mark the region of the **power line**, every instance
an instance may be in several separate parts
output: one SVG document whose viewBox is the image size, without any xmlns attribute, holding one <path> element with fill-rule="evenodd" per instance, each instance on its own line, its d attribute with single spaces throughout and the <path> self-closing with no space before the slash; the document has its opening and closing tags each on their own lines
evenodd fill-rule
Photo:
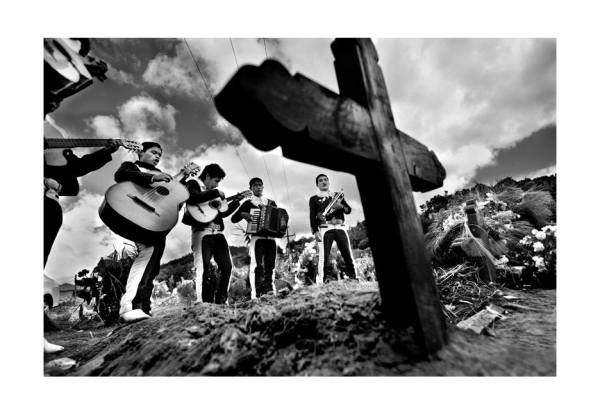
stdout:
<svg viewBox="0 0 600 415">
<path fill-rule="evenodd" d="M 231 38 L 229 38 L 230 43 L 236 65 L 239 71 L 239 66 L 237 58 L 234 47 L 233 43 Z"/>
<path fill-rule="evenodd" d="M 287 199 L 287 203 L 291 203 L 289 192 L 289 187 L 285 165 L 285 159 L 282 155 L 281 160 L 282 168 L 284 175 L 284 180 Z M 263 42 L 265 54 L 266 59 L 269 59 L 267 48 L 266 38 L 263 38 Z M 289 228 L 288 226 L 287 235 L 287 239 L 288 243 L 287 245 L 289 248 L 289 242 L 290 236 L 295 236 L 295 234 L 290 235 L 289 232 Z"/>
<path fill-rule="evenodd" d="M 265 53 L 266 58 L 269 59 L 269 57 L 267 51 L 266 38 L 263 38 L 263 41 Z"/>
<path fill-rule="evenodd" d="M 262 158 L 261 156 L 266 171 L 269 182 L 275 198 L 277 199 L 278 197 L 272 182 L 270 173 L 267 164 L 265 160 L 265 155 L 263 151 L 262 156 Z M 233 42 L 231 38 L 229 38 L 230 43 L 236 65 L 238 70 L 239 70 L 239 65 L 237 60 L 237 56 L 235 52 L 235 48 Z"/>
<path fill-rule="evenodd" d="M 287 198 L 288 203 L 290 202 L 289 189 L 289 187 L 287 179 L 287 175 L 285 167 L 285 159 L 282 155 L 281 160 L 281 162 L 284 175 L 284 180 Z M 266 58 L 269 59 L 267 48 L 266 38 L 263 38 L 263 42 L 265 54 Z"/>
<path fill-rule="evenodd" d="M 198 64 L 186 39 L 183 38 L 184 42 L 195 65 L 204 83 L 206 89 L 210 97 L 213 104 L 216 108 L 213 95 L 209 85 Z M 239 159 L 246 174 L 249 179 L 250 176 L 243 160 L 237 149 L 237 146 L 234 145 L 233 147 L 236 154 Z M 229 137 L 232 142 L 234 141 L 230 133 L 225 128 L 225 132 Z M 236 65 L 237 63 L 237 57 L 236 59 Z"/>
</svg>

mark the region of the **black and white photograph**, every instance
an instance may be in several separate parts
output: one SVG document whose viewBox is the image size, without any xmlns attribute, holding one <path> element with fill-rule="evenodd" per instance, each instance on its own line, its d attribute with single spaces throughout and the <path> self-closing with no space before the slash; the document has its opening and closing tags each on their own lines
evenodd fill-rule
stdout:
<svg viewBox="0 0 600 415">
<path fill-rule="evenodd" d="M 168 414 L 190 412 L 294 414 L 472 413 L 593 413 L 598 356 L 595 204 L 597 141 L 594 137 L 600 67 L 595 44 L 595 14 L 586 4 L 507 0 L 501 4 L 460 0 L 453 2 L 314 1 L 114 2 L 87 4 L 61 0 L 37 5 L 21 3 L 7 8 L 3 33 L 4 193 L 3 216 L 2 365 L 7 384 L 2 413 Z"/>
<path fill-rule="evenodd" d="M 556 39 L 239 38 L 44 38 L 44 267 L 45 295 L 44 372 L 46 376 L 181 376 L 200 375 L 251 376 L 554 376 L 556 367 Z"/>
</svg>

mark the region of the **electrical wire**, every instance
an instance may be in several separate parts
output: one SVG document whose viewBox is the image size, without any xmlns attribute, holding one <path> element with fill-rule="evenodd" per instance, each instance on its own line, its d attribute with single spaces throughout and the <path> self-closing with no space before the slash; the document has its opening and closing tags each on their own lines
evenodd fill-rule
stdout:
<svg viewBox="0 0 600 415">
<path fill-rule="evenodd" d="M 184 42 L 195 65 L 204 83 L 206 89 L 212 102 L 215 106 L 214 97 L 209 85 L 198 64 L 186 39 L 183 38 Z M 237 156 L 239 159 L 246 174 L 249 179 L 250 176 L 243 160 L 237 149 L 237 146 L 234 145 L 233 147 Z M 225 129 L 225 132 L 229 137 L 232 142 L 234 141 L 230 133 Z M 236 65 L 237 63 L 237 57 L 236 59 Z"/>
</svg>

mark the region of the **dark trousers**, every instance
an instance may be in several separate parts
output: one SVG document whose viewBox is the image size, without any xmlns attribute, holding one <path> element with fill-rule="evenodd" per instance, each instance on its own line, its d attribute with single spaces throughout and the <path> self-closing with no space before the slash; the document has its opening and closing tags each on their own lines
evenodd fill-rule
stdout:
<svg viewBox="0 0 600 415">
<path fill-rule="evenodd" d="M 151 310 L 151 298 L 154 286 L 153 281 L 160 271 L 160 261 L 164 252 L 165 246 L 165 240 L 164 238 L 153 244 L 152 247 L 153 249 L 150 260 L 144 272 L 135 296 L 132 301 L 133 310 L 138 308 L 148 314 Z M 138 244 L 138 249 L 142 248 L 142 244 Z"/>
<path fill-rule="evenodd" d="M 201 247 L 202 251 L 203 273 L 204 277 L 202 283 L 202 302 L 213 302 L 217 304 L 224 304 L 228 297 L 229 284 L 232 268 L 232 264 L 228 244 L 223 234 L 215 234 L 213 235 L 205 235 L 202 239 Z M 213 256 L 219 270 L 220 277 L 216 284 L 212 283 L 210 278 L 206 278 L 210 270 L 210 261 Z"/>
<path fill-rule="evenodd" d="M 44 221 L 43 225 L 44 237 L 44 266 L 45 266 L 52 247 L 63 221 L 63 214 L 62 209 L 58 201 L 44 196 Z"/>
<path fill-rule="evenodd" d="M 276 257 L 276 244 L 275 240 L 269 239 L 258 239 L 255 243 L 254 258 L 256 265 L 254 272 L 256 288 L 256 294 L 258 297 L 265 294 L 273 292 L 273 273 Z"/>
<path fill-rule="evenodd" d="M 338 229 L 332 229 L 326 231 L 323 237 L 324 255 L 324 261 L 325 267 L 328 263 L 329 257 L 333 241 L 335 241 L 345 263 L 346 274 L 352 279 L 356 279 L 356 275 L 350 249 L 350 242 L 347 234 L 344 230 Z"/>
</svg>

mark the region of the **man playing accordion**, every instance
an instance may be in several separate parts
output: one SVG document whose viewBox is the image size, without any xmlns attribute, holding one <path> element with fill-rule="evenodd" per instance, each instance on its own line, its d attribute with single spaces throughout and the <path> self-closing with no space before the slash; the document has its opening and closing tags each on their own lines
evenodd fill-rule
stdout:
<svg viewBox="0 0 600 415">
<path fill-rule="evenodd" d="M 263 229 L 258 229 L 256 232 L 251 234 L 249 253 L 251 260 L 250 264 L 249 277 L 251 292 L 251 298 L 254 299 L 261 296 L 275 291 L 273 279 L 273 273 L 276 257 L 276 238 L 273 233 Z M 232 223 L 236 223 L 244 219 L 251 225 L 256 223 L 260 208 L 264 206 L 276 208 L 277 206 L 274 201 L 263 196 L 264 187 L 263 182 L 260 178 L 257 177 L 250 179 L 249 186 L 253 194 L 250 199 L 244 202 L 231 218 Z"/>
</svg>

